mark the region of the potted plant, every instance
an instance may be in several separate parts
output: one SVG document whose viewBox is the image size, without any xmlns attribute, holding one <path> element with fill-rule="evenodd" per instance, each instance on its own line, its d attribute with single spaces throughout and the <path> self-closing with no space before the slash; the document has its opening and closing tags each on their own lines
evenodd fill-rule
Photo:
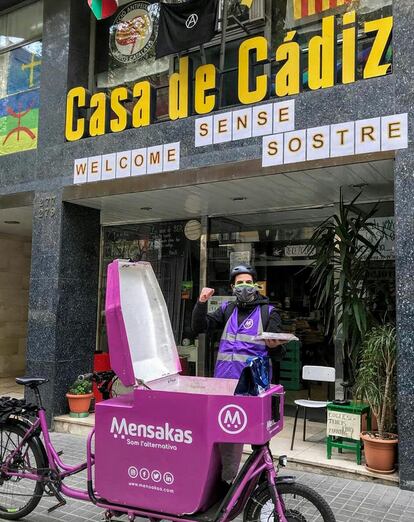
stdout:
<svg viewBox="0 0 414 522">
<path fill-rule="evenodd" d="M 72 385 L 66 395 L 69 403 L 70 416 L 75 417 L 87 417 L 89 414 L 89 409 L 92 397 L 93 397 L 92 388 L 92 383 L 87 380 L 81 380 L 77 379 Z"/>
<path fill-rule="evenodd" d="M 390 324 L 373 327 L 365 336 L 361 348 L 361 359 L 360 366 L 357 372 L 354 391 L 356 396 L 368 402 L 378 424 L 378 430 L 362 432 L 361 437 L 364 442 L 365 459 L 367 468 L 373 471 L 384 473 L 391 473 L 395 470 L 396 452 L 398 437 L 392 430 L 395 424 L 396 390 L 396 328 Z"/>
</svg>

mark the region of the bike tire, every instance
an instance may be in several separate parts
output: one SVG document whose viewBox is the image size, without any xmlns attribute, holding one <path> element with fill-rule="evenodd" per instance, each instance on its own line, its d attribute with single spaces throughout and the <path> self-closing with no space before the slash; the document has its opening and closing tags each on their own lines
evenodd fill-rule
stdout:
<svg viewBox="0 0 414 522">
<path fill-rule="evenodd" d="M 285 506 L 285 516 L 288 522 L 335 522 L 335 517 L 333 511 L 323 497 L 309 487 L 305 485 L 297 483 L 281 483 L 276 486 L 279 495 Z M 273 515 L 274 510 L 273 503 L 268 486 L 264 484 L 257 489 L 247 503 L 244 512 L 244 522 L 258 522 L 271 521 L 278 522 L 279 518 L 277 515 Z M 293 497 L 295 502 L 293 506 L 290 505 L 289 496 Z M 310 512 L 311 505 L 316 511 Z M 304 511 L 308 512 L 303 512 L 305 506 L 310 506 Z M 269 513 L 265 511 L 267 505 Z"/>
<path fill-rule="evenodd" d="M 26 516 L 36 508 L 40 501 L 44 491 L 43 485 L 40 481 L 36 481 L 28 479 L 17 479 L 14 477 L 7 478 L 7 473 L 0 474 L 0 518 L 8 520 L 17 520 Z M 22 447 L 17 464 L 15 469 L 29 469 L 40 474 L 45 467 L 44 457 L 38 445 L 33 439 L 29 439 Z M 12 450 L 24 436 L 26 432 L 25 427 L 9 422 L 0 426 L 0 462 L 3 463 Z M 28 501 L 23 500 L 28 496 Z M 28 486 L 27 493 L 25 487 Z M 12 492 L 16 489 L 16 493 Z"/>
</svg>

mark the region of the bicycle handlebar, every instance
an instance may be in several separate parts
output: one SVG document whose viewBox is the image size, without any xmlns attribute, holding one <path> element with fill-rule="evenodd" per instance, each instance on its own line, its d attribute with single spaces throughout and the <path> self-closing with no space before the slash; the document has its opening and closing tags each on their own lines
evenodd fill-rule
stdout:
<svg viewBox="0 0 414 522">
<path fill-rule="evenodd" d="M 90 373 L 82 374 L 78 376 L 78 380 L 82 381 L 86 380 L 93 381 L 97 383 L 101 383 L 101 382 L 106 380 L 109 381 L 115 376 L 115 373 L 111 370 L 106 370 L 108 371 L 103 371 Z"/>
<path fill-rule="evenodd" d="M 87 380 L 95 383 L 99 392 L 101 393 L 104 400 L 109 399 L 110 397 L 110 393 L 115 375 L 115 373 L 111 370 L 107 370 L 109 371 L 104 371 L 82 374 L 78 376 L 78 380 L 82 381 Z"/>
<path fill-rule="evenodd" d="M 78 380 L 81 381 L 88 380 L 92 380 L 94 376 L 94 374 L 92 373 L 88 373 L 86 374 L 82 374 L 78 376 Z"/>
</svg>

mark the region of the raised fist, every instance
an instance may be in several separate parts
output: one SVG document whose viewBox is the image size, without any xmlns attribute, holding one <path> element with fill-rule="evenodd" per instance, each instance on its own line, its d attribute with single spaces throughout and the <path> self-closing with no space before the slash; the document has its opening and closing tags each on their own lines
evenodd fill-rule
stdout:
<svg viewBox="0 0 414 522">
<path fill-rule="evenodd" d="M 215 290 L 211 288 L 206 287 L 202 289 L 199 297 L 199 301 L 202 303 L 204 303 L 206 302 L 212 297 L 215 292 Z"/>
</svg>

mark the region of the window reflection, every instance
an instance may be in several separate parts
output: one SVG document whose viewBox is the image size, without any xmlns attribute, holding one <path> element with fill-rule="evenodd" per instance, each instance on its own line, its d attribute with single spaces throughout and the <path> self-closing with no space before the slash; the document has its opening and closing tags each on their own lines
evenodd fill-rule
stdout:
<svg viewBox="0 0 414 522">
<path fill-rule="evenodd" d="M 341 82 L 342 15 L 353 10 L 357 13 L 358 39 L 357 68 L 356 80 L 360 79 L 373 42 L 373 35 L 364 33 L 364 22 L 392 16 L 392 0 L 277 0 L 270 2 L 255 0 L 250 9 L 240 5 L 239 0 L 228 0 L 228 26 L 224 65 L 220 82 L 219 107 L 228 107 L 239 104 L 238 93 L 234 87 L 237 82 L 238 52 L 240 43 L 247 38 L 264 35 L 269 39 L 270 47 L 269 59 L 271 64 L 264 71 L 271 75 L 271 88 L 268 93 L 270 97 L 275 97 L 274 77 L 283 64 L 275 62 L 275 51 L 282 43 L 288 31 L 295 31 L 295 37 L 300 46 L 304 65 L 301 73 L 303 89 L 307 90 L 307 49 L 309 38 L 321 32 L 321 19 L 332 15 L 337 16 L 338 38 L 337 79 Z M 132 9 L 135 3 L 123 0 L 116 15 L 109 20 L 97 22 L 96 63 L 96 77 L 98 89 L 109 89 L 122 84 L 130 87 L 138 80 L 147 79 L 153 83 L 156 91 L 156 116 L 159 120 L 167 115 L 166 92 L 169 73 L 177 68 L 177 55 L 155 60 L 155 44 L 158 28 L 159 10 L 156 3 L 150 4 L 146 11 L 141 8 L 126 13 L 122 20 L 118 19 L 123 9 Z M 190 51 L 194 70 L 205 61 L 219 67 L 221 35 L 219 31 L 215 38 L 204 46 L 204 57 L 198 48 Z M 252 82 L 256 74 L 263 74 L 264 66 L 255 64 L 252 59 Z M 384 63 L 392 63 L 392 46 L 390 43 L 384 58 Z M 387 72 L 393 72 L 391 66 Z"/>
<path fill-rule="evenodd" d="M 36 148 L 39 113 L 39 98 L 40 76 L 42 57 L 42 45 L 41 39 L 43 10 L 41 1 L 11 12 L 0 17 L 0 156 L 8 154 Z"/>
<path fill-rule="evenodd" d="M 43 2 L 41 1 L 29 5 L 13 11 L 4 15 L 0 16 L 0 50 L 41 36 L 43 25 Z"/>
<path fill-rule="evenodd" d="M 103 312 L 105 297 L 107 266 L 115 259 L 121 259 L 150 262 L 157 277 L 167 305 L 176 342 L 178 346 L 186 339 L 192 339 L 191 325 L 191 313 L 199 292 L 199 267 L 200 245 L 199 239 L 189 240 L 186 233 L 186 221 L 173 221 L 159 223 L 135 224 L 116 226 L 106 226 L 103 230 L 103 241 L 104 239 L 102 266 L 100 348 L 106 351 L 105 321 Z"/>
</svg>

